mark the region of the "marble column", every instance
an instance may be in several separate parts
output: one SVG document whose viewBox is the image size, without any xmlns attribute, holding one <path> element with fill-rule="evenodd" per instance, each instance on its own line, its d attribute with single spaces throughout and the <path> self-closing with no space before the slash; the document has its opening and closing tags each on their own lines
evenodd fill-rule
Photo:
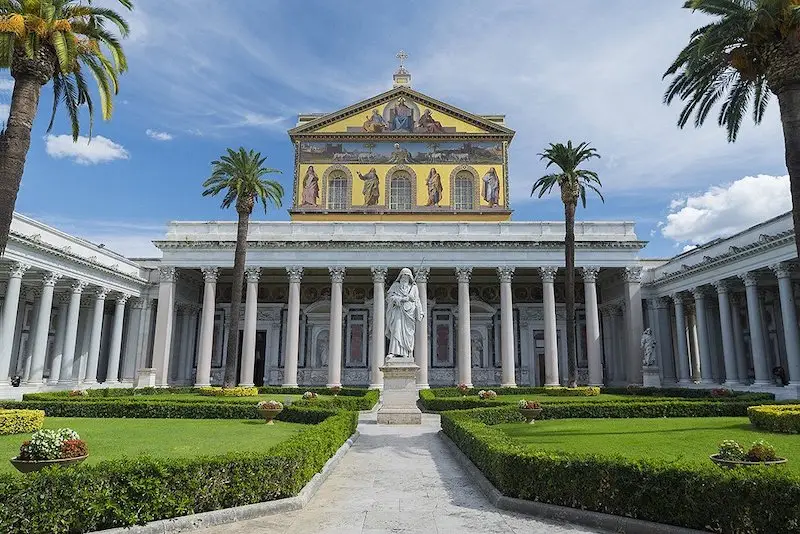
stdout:
<svg viewBox="0 0 800 534">
<path fill-rule="evenodd" d="M 2 319 L 0 323 L 0 386 L 10 386 L 10 371 L 12 351 L 16 329 L 16 324 L 20 298 L 22 277 L 31 266 L 20 262 L 13 262 L 10 266 L 9 277 L 2 312 Z"/>
<path fill-rule="evenodd" d="M 120 365 L 120 383 L 127 385 L 133 385 L 136 375 L 138 353 L 143 317 L 144 299 L 140 298 L 133 298 L 130 302 L 130 310 L 129 317 L 125 325 L 127 332 L 125 336 L 125 346 L 122 352 L 122 357 Z"/>
<path fill-rule="evenodd" d="M 641 291 L 642 266 L 628 266 L 624 271 L 626 311 L 627 349 L 627 381 L 632 384 L 642 384 L 642 377 L 641 338 L 644 330 Z"/>
<path fill-rule="evenodd" d="M 515 368 L 515 351 L 516 347 L 514 339 L 513 316 L 513 302 L 511 282 L 516 268 L 507 266 L 496 268 L 500 282 L 501 332 L 501 387 L 516 387 Z"/>
<path fill-rule="evenodd" d="M 168 387 L 169 369 L 174 325 L 175 289 L 177 278 L 177 272 L 175 267 L 163 266 L 158 268 L 160 278 L 156 316 L 156 323 L 153 346 L 152 366 L 156 371 L 156 387 Z"/>
<path fill-rule="evenodd" d="M 663 297 L 656 299 L 656 315 L 659 329 L 660 341 L 661 364 L 663 380 L 668 383 L 677 382 L 677 370 L 675 364 L 675 358 L 668 298 Z"/>
<path fill-rule="evenodd" d="M 81 300 L 79 316 L 79 326 L 78 339 L 76 345 L 76 353 L 74 365 L 74 374 L 77 378 L 78 384 L 82 384 L 85 379 L 90 342 L 91 332 L 91 317 L 92 299 L 90 294 L 84 294 Z"/>
<path fill-rule="evenodd" d="M 99 288 L 95 296 L 91 327 L 91 333 L 86 373 L 84 383 L 88 385 L 96 384 L 98 371 L 101 344 L 103 320 L 104 310 L 108 289 L 104 288 Z"/>
<path fill-rule="evenodd" d="M 585 298 L 586 327 L 587 343 L 587 355 L 589 370 L 589 384 L 595 386 L 599 386 L 603 385 L 602 353 L 602 346 L 600 332 L 599 312 L 597 298 L 596 282 L 599 271 L 599 267 L 584 267 L 582 270 Z"/>
<path fill-rule="evenodd" d="M 612 330 L 611 321 L 611 308 L 608 304 L 600 306 L 601 330 L 602 346 L 604 366 L 604 374 L 608 381 L 608 385 L 612 382 L 614 374 L 614 363 L 612 358 L 613 350 L 610 334 Z"/>
<path fill-rule="evenodd" d="M 791 279 L 792 264 L 784 262 L 771 266 L 778 280 L 782 320 L 788 368 L 788 376 L 790 385 L 800 385 L 800 329 L 798 329 L 797 314 Z"/>
<path fill-rule="evenodd" d="M 387 267 L 372 267 L 371 270 L 373 285 L 372 341 L 371 352 L 370 388 L 375 389 L 381 389 L 383 386 L 383 376 L 380 367 L 384 366 L 385 353 L 385 281 L 387 273 Z"/>
<path fill-rule="evenodd" d="M 612 327 L 611 336 L 613 350 L 612 357 L 614 361 L 613 369 L 614 367 L 613 383 L 620 385 L 626 382 L 627 376 L 626 377 L 627 370 L 625 356 L 626 351 L 627 339 L 624 333 L 625 329 L 624 319 L 625 313 L 625 308 L 624 303 L 611 306 L 610 310 Z"/>
<path fill-rule="evenodd" d="M 194 387 L 206 387 L 210 385 L 211 366 L 213 351 L 213 341 L 214 321 L 216 309 L 216 286 L 220 270 L 216 267 L 202 267 L 202 271 L 204 278 L 204 289 L 199 342 L 197 360 L 197 369 Z"/>
<path fill-rule="evenodd" d="M 331 302 L 330 311 L 328 373 L 328 387 L 341 386 L 342 344 L 343 322 L 342 293 L 344 276 L 346 271 L 345 267 L 329 267 L 329 272 L 331 279 Z"/>
<path fill-rule="evenodd" d="M 746 386 L 750 383 L 749 373 L 750 365 L 746 349 L 745 341 L 740 312 L 740 307 L 742 303 L 741 295 L 733 293 L 729 296 L 730 304 L 730 309 L 732 324 L 734 344 L 735 349 L 738 375 L 739 381 Z"/>
<path fill-rule="evenodd" d="M 192 304 L 183 304 L 179 305 L 180 319 L 180 334 L 178 346 L 178 353 L 176 371 L 174 374 L 175 380 L 178 385 L 185 385 L 190 378 L 190 372 L 187 372 L 187 367 L 191 357 L 191 349 L 190 344 L 191 336 Z"/>
<path fill-rule="evenodd" d="M 673 302 L 676 320 L 677 364 L 678 384 L 682 386 L 687 386 L 692 383 L 689 356 L 687 328 L 685 310 L 683 297 L 680 293 L 676 293 L 670 296 Z"/>
<path fill-rule="evenodd" d="M 41 292 L 41 288 L 29 288 L 28 297 L 32 302 L 32 308 L 30 322 L 30 329 L 28 335 L 28 341 L 24 351 L 21 350 L 21 343 L 17 364 L 17 374 L 21 377 L 22 383 L 28 382 L 32 365 L 33 355 L 33 350 L 35 343 L 36 333 L 36 329 L 38 325 L 38 317 L 40 309 Z"/>
<path fill-rule="evenodd" d="M 558 268 L 553 266 L 539 267 L 540 276 L 543 286 L 544 338 L 545 347 L 544 351 L 545 369 L 545 386 L 560 386 L 557 343 L 556 312 L 556 307 L 554 291 L 554 281 Z"/>
<path fill-rule="evenodd" d="M 70 294 L 61 294 L 57 296 L 60 303 L 57 314 L 57 319 L 54 343 L 53 357 L 50 363 L 50 370 L 47 383 L 50 385 L 57 385 L 60 377 L 61 367 L 61 362 L 63 358 L 67 325 L 67 317 L 68 305 L 70 298 Z"/>
<path fill-rule="evenodd" d="M 243 334 L 243 339 L 239 385 L 243 387 L 253 387 L 253 382 L 255 359 L 256 328 L 258 301 L 258 285 L 261 274 L 261 267 L 250 267 L 245 270 L 246 283 L 247 281 L 245 312 Z"/>
<path fill-rule="evenodd" d="M 766 357 L 760 307 L 760 301 L 758 293 L 758 288 L 757 275 L 753 272 L 748 272 L 739 276 L 745 285 L 750 336 L 750 341 L 755 377 L 754 385 L 768 386 L 772 384 L 771 376 Z"/>
<path fill-rule="evenodd" d="M 430 269 L 426 267 L 420 267 L 415 274 L 415 278 L 421 303 L 422 303 L 425 313 L 422 321 L 417 322 L 415 334 L 415 346 L 414 350 L 415 358 L 415 362 L 419 367 L 417 378 L 417 387 L 420 389 L 429 389 L 428 378 L 429 343 L 428 334 L 428 322 L 429 320 L 427 306 L 428 301 L 427 290 L 427 285 L 429 277 Z"/>
<path fill-rule="evenodd" d="M 721 280 L 714 283 L 717 292 L 719 308 L 719 312 L 725 375 L 725 380 L 723 384 L 727 387 L 732 387 L 741 385 L 738 372 L 736 351 L 733 326 L 731 318 L 731 308 L 729 295 L 730 285 L 727 280 Z"/>
<path fill-rule="evenodd" d="M 298 373 L 299 346 L 300 332 L 300 286 L 303 274 L 303 267 L 295 266 L 286 268 L 289 281 L 288 308 L 287 313 L 287 335 L 286 350 L 284 360 L 284 368 L 283 387 L 298 387 L 297 377 Z"/>
<path fill-rule="evenodd" d="M 455 269 L 458 285 L 458 298 L 457 361 L 459 384 L 464 384 L 472 388 L 471 357 L 471 328 L 469 284 L 472 272 L 472 267 L 460 267 Z"/>
<path fill-rule="evenodd" d="M 48 272 L 43 275 L 42 293 L 39 303 L 39 309 L 36 326 L 30 372 L 28 376 L 27 383 L 31 385 L 41 385 L 43 381 L 43 376 L 46 360 L 54 291 L 55 283 L 63 276 L 58 273 Z"/>
<path fill-rule="evenodd" d="M 115 305 L 114 318 L 111 335 L 108 363 L 105 382 L 108 385 L 112 385 L 119 384 L 120 364 L 121 358 L 122 340 L 124 324 L 125 307 L 130 295 L 122 294 L 117 297 Z"/>
<path fill-rule="evenodd" d="M 713 384 L 712 371 L 712 362 L 709 341 L 708 321 L 705 296 L 706 296 L 705 290 L 701 287 L 691 289 L 695 303 L 696 322 L 697 330 L 697 340 L 700 362 L 700 381 L 704 384 Z"/>
</svg>

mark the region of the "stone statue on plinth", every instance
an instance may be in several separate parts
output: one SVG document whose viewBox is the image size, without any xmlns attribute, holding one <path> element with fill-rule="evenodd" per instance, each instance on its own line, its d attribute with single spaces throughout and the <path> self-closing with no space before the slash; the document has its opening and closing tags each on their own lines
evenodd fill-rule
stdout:
<svg viewBox="0 0 800 534">
<path fill-rule="evenodd" d="M 643 353 L 642 359 L 643 369 L 643 386 L 648 387 L 661 387 L 660 369 L 657 364 L 656 351 L 656 342 L 651 329 L 647 328 L 642 335 L 640 343 Z"/>
<path fill-rule="evenodd" d="M 386 316 L 386 336 L 389 341 L 389 347 L 384 366 L 380 368 L 384 377 L 382 405 L 377 414 L 377 423 L 382 424 L 421 424 L 421 412 L 416 404 L 418 398 L 417 381 L 417 372 L 419 368 L 414 362 L 413 355 L 415 341 L 416 323 L 425 319 L 425 308 L 420 300 L 417 287 L 410 269 L 403 268 L 395 281 L 388 290 Z"/>
</svg>

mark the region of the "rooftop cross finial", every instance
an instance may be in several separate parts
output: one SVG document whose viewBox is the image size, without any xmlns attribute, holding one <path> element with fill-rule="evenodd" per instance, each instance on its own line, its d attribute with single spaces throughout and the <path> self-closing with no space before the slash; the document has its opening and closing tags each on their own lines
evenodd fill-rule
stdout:
<svg viewBox="0 0 800 534">
<path fill-rule="evenodd" d="M 401 50 L 396 54 L 396 58 L 399 60 L 401 69 L 404 68 L 404 63 L 408 58 L 408 54 L 402 50 Z"/>
</svg>

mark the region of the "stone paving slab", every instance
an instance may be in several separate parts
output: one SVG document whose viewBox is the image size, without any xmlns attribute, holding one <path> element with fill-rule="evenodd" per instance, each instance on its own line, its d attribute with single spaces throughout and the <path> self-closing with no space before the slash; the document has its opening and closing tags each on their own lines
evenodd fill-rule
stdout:
<svg viewBox="0 0 800 534">
<path fill-rule="evenodd" d="M 600 531 L 537 519 L 529 516 L 495 509 L 453 457 L 437 434 L 440 428 L 438 415 L 423 414 L 423 425 L 393 426 L 377 425 L 375 413 L 361 415 L 359 427 L 360 437 L 304 509 L 195 531 L 199 534 L 322 534 L 439 533 L 474 532 L 484 534 L 504 533 L 547 534 L 586 534 Z"/>
</svg>

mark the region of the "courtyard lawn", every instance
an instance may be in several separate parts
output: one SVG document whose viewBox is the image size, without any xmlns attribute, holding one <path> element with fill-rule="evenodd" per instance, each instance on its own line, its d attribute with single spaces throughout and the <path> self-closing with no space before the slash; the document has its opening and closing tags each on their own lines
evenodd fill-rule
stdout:
<svg viewBox="0 0 800 534">
<path fill-rule="evenodd" d="M 778 455 L 790 459 L 785 467 L 800 474 L 800 436 L 765 432 L 754 429 L 746 417 L 715 417 L 711 418 L 608 419 L 569 419 L 536 421 L 533 425 L 519 423 L 505 424 L 495 426 L 520 443 L 536 449 L 580 453 L 614 455 L 637 459 L 649 458 L 696 463 L 710 464 L 709 455 L 716 453 L 719 443 L 727 439 L 737 440 L 746 450 L 756 440 L 763 439 L 774 446 Z"/>
<path fill-rule="evenodd" d="M 182 458 L 224 454 L 228 452 L 241 452 L 262 451 L 289 438 L 298 432 L 307 429 L 309 425 L 275 421 L 275 425 L 266 425 L 263 420 L 244 420 L 150 419 L 125 419 L 67 418 L 45 417 L 43 428 L 72 428 L 87 442 L 90 454 L 84 463 L 93 464 L 105 460 L 143 455 L 166 458 Z M 0 472 L 17 472 L 8 460 L 18 454 L 20 443 L 30 438 L 30 434 L 0 436 Z"/>
</svg>

